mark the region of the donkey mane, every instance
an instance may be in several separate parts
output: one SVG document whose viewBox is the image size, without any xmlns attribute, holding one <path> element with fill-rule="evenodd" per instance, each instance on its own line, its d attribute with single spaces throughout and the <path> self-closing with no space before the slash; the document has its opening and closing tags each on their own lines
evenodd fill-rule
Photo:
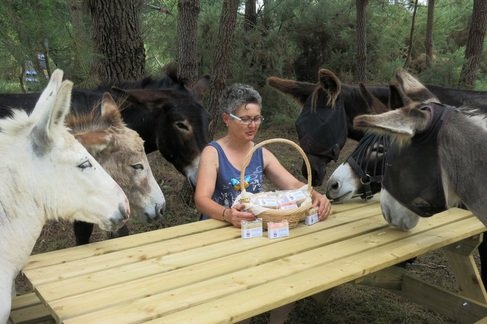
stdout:
<svg viewBox="0 0 487 324">
<path fill-rule="evenodd" d="M 28 118 L 28 114 L 22 110 L 13 110 L 11 116 L 4 119 L 0 119 L 0 152 L 5 153 L 12 148 L 12 144 L 11 137 L 15 137 L 28 130 L 30 131 L 34 124 L 34 122 Z"/>
<path fill-rule="evenodd" d="M 14 109 L 16 110 L 12 110 L 12 114 L 8 117 L 0 120 L 0 129 L 3 131 L 0 133 L 15 133 L 24 128 L 29 124 L 33 124 L 33 122 L 28 119 L 28 114 L 24 110 L 18 109 Z"/>
<path fill-rule="evenodd" d="M 134 150 L 141 153 L 143 150 L 143 141 L 138 134 L 138 133 L 127 127 L 126 125 L 116 112 L 109 113 L 102 116 L 99 111 L 99 107 L 95 107 L 87 114 L 72 112 L 66 118 L 66 125 L 68 125 L 74 135 L 85 133 L 93 133 L 92 137 L 96 140 L 96 133 L 110 135 L 112 135 L 109 140 L 114 142 L 106 148 L 114 148 L 120 154 L 124 155 L 129 154 L 133 154 Z M 112 154 L 111 150 L 104 149 L 105 153 L 100 152 L 92 154 L 99 156 L 97 157 L 104 161 L 109 158 L 106 154 Z"/>
<path fill-rule="evenodd" d="M 73 132 L 88 131 L 94 131 L 107 128 L 111 126 L 111 123 L 102 118 L 94 107 L 89 113 L 85 114 L 73 112 L 66 117 L 66 123 Z"/>
<path fill-rule="evenodd" d="M 140 80 L 134 81 L 123 81 L 115 83 L 105 83 L 98 86 L 95 90 L 102 91 L 106 91 L 115 86 L 126 89 L 139 89 L 141 88 L 146 89 L 169 88 L 176 88 L 181 87 L 183 90 L 183 85 L 170 77 L 166 76 L 162 78 L 157 79 L 151 76 L 148 76 Z"/>
<path fill-rule="evenodd" d="M 101 130 L 106 129 L 112 127 L 117 127 L 121 128 L 126 126 L 120 116 L 115 113 L 111 113 L 105 116 L 101 116 L 99 104 L 92 108 L 92 110 L 87 113 L 78 112 L 74 111 L 69 114 L 66 118 L 66 123 L 73 132 L 92 131 Z"/>
<path fill-rule="evenodd" d="M 0 152 L 6 152 L 12 147 L 11 137 L 15 137 L 22 133 L 31 132 L 36 121 L 29 117 L 28 113 L 26 111 L 19 109 L 14 109 L 9 117 L 0 119 Z M 57 127 L 50 130 L 51 133 L 54 138 L 65 138 L 65 131 L 67 131 L 67 127 Z"/>
<path fill-rule="evenodd" d="M 112 83 L 106 83 L 101 85 L 97 87 L 98 90 L 105 91 L 109 90 L 111 87 L 116 86 L 121 88 L 132 89 L 140 88 L 147 89 L 156 89 L 165 88 L 167 89 L 172 88 L 173 91 L 178 88 L 181 90 L 185 90 L 185 84 L 184 80 L 178 79 L 177 72 L 177 68 L 176 64 L 170 63 L 164 67 L 165 76 L 161 78 L 156 79 L 151 76 L 147 76 L 140 80 L 134 81 L 121 81 L 116 84 Z"/>
<path fill-rule="evenodd" d="M 479 107 L 466 105 L 456 108 L 465 115 L 469 117 L 471 121 L 480 126 L 481 127 L 487 128 L 487 110 Z"/>
</svg>

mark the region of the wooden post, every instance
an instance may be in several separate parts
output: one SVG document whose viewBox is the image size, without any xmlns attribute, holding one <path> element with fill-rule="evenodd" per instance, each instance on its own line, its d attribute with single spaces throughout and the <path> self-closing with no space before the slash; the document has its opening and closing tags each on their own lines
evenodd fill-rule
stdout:
<svg viewBox="0 0 487 324">
<path fill-rule="evenodd" d="M 472 253 L 482 241 L 482 234 L 475 236 L 445 247 L 444 250 L 450 266 L 455 275 L 458 284 L 459 294 L 485 304 L 487 301 L 487 295 L 474 259 Z"/>
</svg>

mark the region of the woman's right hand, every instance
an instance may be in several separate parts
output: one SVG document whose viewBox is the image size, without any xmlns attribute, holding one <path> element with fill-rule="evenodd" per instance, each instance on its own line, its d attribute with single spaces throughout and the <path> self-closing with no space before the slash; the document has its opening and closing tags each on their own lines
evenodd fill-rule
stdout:
<svg viewBox="0 0 487 324">
<path fill-rule="evenodd" d="M 226 213 L 225 214 L 225 220 L 230 223 L 234 226 L 240 228 L 241 226 L 241 222 L 242 220 L 251 221 L 255 220 L 257 218 L 251 213 L 243 210 L 245 206 L 242 204 L 236 204 L 231 208 L 227 209 Z"/>
</svg>

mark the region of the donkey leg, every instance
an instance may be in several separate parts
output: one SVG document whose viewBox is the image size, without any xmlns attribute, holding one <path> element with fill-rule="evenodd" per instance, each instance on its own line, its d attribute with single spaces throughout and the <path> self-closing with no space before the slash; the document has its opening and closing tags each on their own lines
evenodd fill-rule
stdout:
<svg viewBox="0 0 487 324">
<path fill-rule="evenodd" d="M 73 227 L 76 241 L 76 245 L 79 245 L 88 244 L 93 230 L 94 224 L 80 221 L 76 221 L 73 223 Z"/>
</svg>

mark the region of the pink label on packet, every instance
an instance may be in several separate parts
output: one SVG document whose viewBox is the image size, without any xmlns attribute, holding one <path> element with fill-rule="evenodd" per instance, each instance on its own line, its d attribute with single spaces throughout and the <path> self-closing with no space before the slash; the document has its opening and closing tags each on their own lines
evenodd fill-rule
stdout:
<svg viewBox="0 0 487 324">
<path fill-rule="evenodd" d="M 280 222 L 268 222 L 267 224 L 268 234 L 268 238 L 272 239 L 277 238 L 288 237 L 289 235 L 289 224 L 287 220 L 284 220 Z"/>
</svg>

